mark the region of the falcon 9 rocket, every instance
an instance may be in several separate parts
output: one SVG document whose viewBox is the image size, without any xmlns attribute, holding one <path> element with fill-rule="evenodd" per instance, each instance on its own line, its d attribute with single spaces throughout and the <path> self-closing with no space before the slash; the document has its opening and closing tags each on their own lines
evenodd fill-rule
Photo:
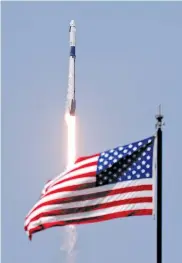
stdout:
<svg viewBox="0 0 182 263">
<path fill-rule="evenodd" d="M 75 69 L 76 51 L 76 27 L 75 22 L 73 19 L 70 23 L 69 30 L 70 52 L 69 57 L 69 67 L 68 84 L 67 103 L 66 108 L 66 112 L 70 114 L 71 116 L 75 116 L 76 107 L 75 88 Z"/>
</svg>

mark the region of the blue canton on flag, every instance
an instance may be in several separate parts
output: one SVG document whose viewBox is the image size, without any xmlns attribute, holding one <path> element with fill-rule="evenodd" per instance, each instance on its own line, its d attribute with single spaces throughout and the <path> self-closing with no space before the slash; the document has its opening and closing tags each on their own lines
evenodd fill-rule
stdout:
<svg viewBox="0 0 182 263">
<path fill-rule="evenodd" d="M 129 180 L 134 180 L 138 179 L 151 178 L 152 176 L 153 152 L 154 140 L 154 136 L 143 140 L 142 141 L 138 141 L 134 143 L 123 146 L 117 147 L 113 149 L 104 152 L 100 154 L 98 161 L 97 171 L 96 178 L 97 176 L 96 185 L 98 186 L 107 185 L 105 184 L 121 182 Z"/>
</svg>

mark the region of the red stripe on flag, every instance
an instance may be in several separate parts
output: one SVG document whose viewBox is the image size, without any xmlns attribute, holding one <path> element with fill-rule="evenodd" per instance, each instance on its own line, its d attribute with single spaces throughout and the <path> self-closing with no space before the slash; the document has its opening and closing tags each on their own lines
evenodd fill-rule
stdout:
<svg viewBox="0 0 182 263">
<path fill-rule="evenodd" d="M 94 157 L 96 157 L 100 155 L 100 153 L 98 153 L 93 155 L 80 157 L 77 159 L 76 158 L 75 164 L 76 164 L 80 162 L 85 161 Z"/>
</svg>

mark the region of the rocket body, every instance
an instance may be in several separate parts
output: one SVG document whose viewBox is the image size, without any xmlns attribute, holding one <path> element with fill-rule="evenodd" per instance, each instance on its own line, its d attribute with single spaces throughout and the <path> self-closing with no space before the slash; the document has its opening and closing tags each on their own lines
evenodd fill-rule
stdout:
<svg viewBox="0 0 182 263">
<path fill-rule="evenodd" d="M 70 115 L 75 116 L 76 107 L 75 88 L 75 69 L 76 51 L 76 26 L 74 21 L 73 19 L 70 23 L 69 32 L 70 54 L 69 52 L 69 67 L 68 84 L 67 103 L 66 110 Z"/>
</svg>

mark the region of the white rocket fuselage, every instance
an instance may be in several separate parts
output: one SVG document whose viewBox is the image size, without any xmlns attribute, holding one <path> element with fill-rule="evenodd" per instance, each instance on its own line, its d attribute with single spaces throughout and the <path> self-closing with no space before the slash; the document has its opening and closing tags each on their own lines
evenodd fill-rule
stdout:
<svg viewBox="0 0 182 263">
<path fill-rule="evenodd" d="M 70 47 L 69 62 L 69 69 L 68 82 L 68 86 L 67 103 L 67 107 L 66 111 L 69 112 L 70 115 L 75 116 L 76 107 L 75 88 L 75 69 L 76 51 L 76 26 L 74 21 L 73 19 L 70 23 L 69 32 Z"/>
</svg>

